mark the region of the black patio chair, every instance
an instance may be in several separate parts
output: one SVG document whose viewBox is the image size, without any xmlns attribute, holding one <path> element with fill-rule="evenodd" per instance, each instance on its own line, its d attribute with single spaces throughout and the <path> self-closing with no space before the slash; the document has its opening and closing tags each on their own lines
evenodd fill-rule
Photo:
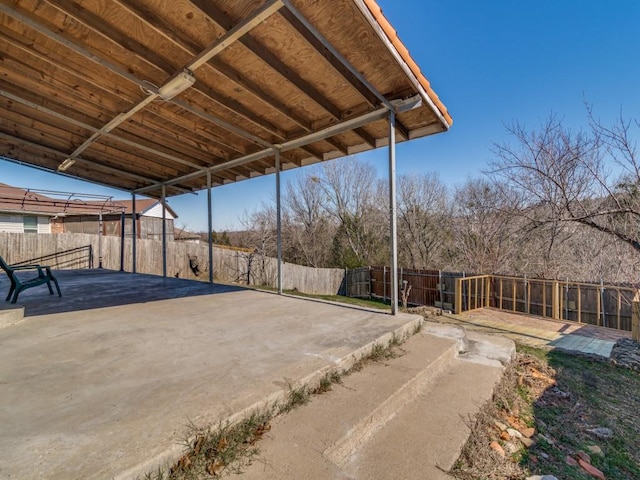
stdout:
<svg viewBox="0 0 640 480">
<path fill-rule="evenodd" d="M 49 266 L 42 266 L 37 264 L 29 265 L 18 265 L 16 266 L 7 264 L 1 256 L 0 259 L 0 267 L 6 272 L 11 284 L 8 294 L 5 301 L 9 301 L 11 298 L 11 303 L 16 303 L 19 293 L 26 289 L 46 283 L 51 296 L 54 293 L 51 284 L 52 280 L 55 285 L 59 297 L 62 296 L 57 280 L 54 276 Z M 18 277 L 17 271 L 37 271 L 37 277 L 32 277 L 27 279 Z"/>
</svg>

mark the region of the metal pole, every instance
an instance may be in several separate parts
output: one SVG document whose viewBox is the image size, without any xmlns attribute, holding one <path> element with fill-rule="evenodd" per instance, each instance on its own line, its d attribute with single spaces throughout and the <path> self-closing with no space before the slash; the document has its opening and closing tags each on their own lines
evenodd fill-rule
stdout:
<svg viewBox="0 0 640 480">
<path fill-rule="evenodd" d="M 125 211 L 121 212 L 121 234 L 120 257 L 120 271 L 124 271 L 124 256 L 125 234 L 125 226 L 126 216 L 124 212 Z"/>
<path fill-rule="evenodd" d="M 162 188 L 161 196 L 162 210 L 162 252 L 163 274 L 163 278 L 167 278 L 167 263 L 166 240 L 166 208 L 165 204 L 166 194 L 166 187 L 163 183 Z"/>
<path fill-rule="evenodd" d="M 396 200 L 396 159 L 395 136 L 395 128 L 396 120 L 394 111 L 389 111 L 389 194 L 390 216 L 390 238 L 391 260 L 391 311 L 392 315 L 396 315 L 398 310 L 398 284 L 397 237 L 397 223 Z"/>
<path fill-rule="evenodd" d="M 209 283 L 212 284 L 213 282 L 213 258 L 212 221 L 212 206 L 211 173 L 207 170 L 207 194 L 208 216 L 208 244 L 209 266 Z"/>
<path fill-rule="evenodd" d="M 132 192 L 132 265 L 132 272 L 136 274 L 137 254 L 136 250 L 137 242 L 137 228 L 136 199 L 136 194 Z"/>
<path fill-rule="evenodd" d="M 98 231 L 99 229 L 98 236 L 99 236 L 98 241 L 98 268 L 102 269 L 103 267 L 102 248 L 103 234 L 102 229 L 103 231 L 103 222 L 102 211 L 100 211 L 99 214 Z"/>
<path fill-rule="evenodd" d="M 278 293 L 282 295 L 282 249 L 281 226 L 281 200 L 280 177 L 281 164 L 280 161 L 280 149 L 276 149 L 275 155 L 276 165 L 276 197 L 277 219 L 277 263 Z"/>
</svg>

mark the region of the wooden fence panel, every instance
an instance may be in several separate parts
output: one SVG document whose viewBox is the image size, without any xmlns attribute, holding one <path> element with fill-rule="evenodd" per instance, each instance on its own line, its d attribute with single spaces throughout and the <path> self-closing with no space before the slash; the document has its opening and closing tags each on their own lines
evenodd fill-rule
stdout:
<svg viewBox="0 0 640 480">
<path fill-rule="evenodd" d="M 344 294 L 349 297 L 364 298 L 371 298 L 371 271 L 370 267 L 363 267 L 361 268 L 346 270 L 345 277 Z"/>
<path fill-rule="evenodd" d="M 86 234 L 29 234 L 0 232 L 0 255 L 9 263 L 18 263 L 45 257 L 46 263 L 56 269 L 97 268 L 99 253 L 101 253 L 103 269 L 120 270 L 121 248 L 121 237 L 103 236 L 101 240 L 98 235 Z M 214 247 L 214 278 L 218 281 L 254 285 L 277 286 L 277 259 L 223 248 Z M 344 269 L 322 269 L 283 263 L 283 288 L 313 294 L 338 294 L 343 281 Z M 192 279 L 207 280 L 209 268 L 208 244 L 168 241 L 166 245 L 167 253 L 167 275 Z M 136 243 L 136 272 L 162 276 L 162 242 L 158 240 L 138 239 Z M 132 254 L 132 240 L 128 237 L 124 242 L 124 271 L 133 271 Z M 82 248 L 82 253 L 63 255 L 59 253 Z M 198 266 L 199 276 L 192 271 L 191 263 Z M 90 250 L 93 254 L 93 263 L 89 257 Z"/>
</svg>

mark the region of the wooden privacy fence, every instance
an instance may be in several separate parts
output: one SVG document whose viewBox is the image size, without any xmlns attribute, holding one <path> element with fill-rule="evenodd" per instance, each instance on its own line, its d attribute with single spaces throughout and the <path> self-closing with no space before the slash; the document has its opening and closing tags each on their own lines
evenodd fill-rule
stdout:
<svg viewBox="0 0 640 480">
<path fill-rule="evenodd" d="M 103 236 L 100 244 L 99 235 L 85 234 L 29 234 L 0 232 L 0 255 L 10 264 L 38 261 L 58 269 L 92 268 L 96 263 L 94 257 L 97 252 L 101 252 L 102 264 L 105 269 L 119 270 L 121 259 L 121 238 L 112 236 Z M 237 250 L 213 246 L 213 266 L 214 278 L 218 281 L 272 287 L 277 286 L 277 262 L 274 258 L 262 256 L 246 250 Z M 344 270 L 307 267 L 283 263 L 283 288 L 313 294 L 336 294 L 340 292 L 344 279 Z M 202 280 L 208 280 L 208 247 L 207 243 L 167 242 L 167 275 Z M 137 262 L 136 272 L 162 276 L 162 242 L 157 240 L 139 239 L 136 243 Z M 132 256 L 132 240 L 127 237 L 124 241 L 124 271 L 133 271 Z"/>
<path fill-rule="evenodd" d="M 404 281 L 412 287 L 407 296 L 407 305 L 427 305 L 436 306 L 448 310 L 453 310 L 455 294 L 455 279 L 463 274 L 451 272 L 443 272 L 438 270 L 406 269 L 401 268 L 398 272 L 398 286 L 401 291 Z M 346 277 L 348 296 L 367 296 L 371 298 L 378 298 L 385 301 L 391 297 L 391 273 L 389 268 L 384 267 L 366 267 L 354 270 L 348 270 Z M 353 288 L 357 289 L 358 295 L 353 295 Z M 400 291 L 398 298 L 402 298 Z"/>
<path fill-rule="evenodd" d="M 628 331 L 632 331 L 633 300 L 637 290 L 630 287 L 590 283 L 492 275 L 491 306 L 503 310 L 529 314 L 560 320 L 566 320 Z"/>
<path fill-rule="evenodd" d="M 485 307 L 555 319 L 588 324 L 632 332 L 634 338 L 640 340 L 640 293 L 634 288 L 623 286 L 509 276 L 495 275 L 476 275 L 468 276 L 463 273 L 430 270 L 398 269 L 398 288 L 401 289 L 404 280 L 412 287 L 407 299 L 407 305 L 423 305 L 434 306 L 459 313 Z M 388 300 L 391 296 L 390 269 L 386 267 L 366 267 L 347 271 L 346 278 L 346 295 Z"/>
</svg>

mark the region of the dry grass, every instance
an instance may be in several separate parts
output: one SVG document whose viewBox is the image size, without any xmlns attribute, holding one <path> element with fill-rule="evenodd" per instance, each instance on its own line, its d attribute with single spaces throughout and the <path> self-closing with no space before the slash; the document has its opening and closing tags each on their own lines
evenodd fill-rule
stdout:
<svg viewBox="0 0 640 480">
<path fill-rule="evenodd" d="M 623 480 L 640 479 L 640 423 L 636 418 L 640 409 L 640 376 L 636 373 L 585 357 L 519 346 L 516 359 L 508 368 L 492 399 L 470 423 L 472 433 L 451 473 L 455 478 L 467 480 L 525 479 L 528 475 L 554 475 L 560 479 L 591 480 L 590 476 L 578 467 L 567 464 L 566 457 L 576 457 L 578 452 L 588 452 L 589 447 L 598 445 L 605 455 L 591 455 L 591 464 L 601 470 L 608 480 Z M 527 449 L 517 441 L 508 442 L 500 438 L 500 429 L 495 426 L 496 421 L 506 424 L 515 421 L 523 427 L 535 427 L 535 445 Z M 608 440 L 598 439 L 587 431 L 594 427 L 605 427 L 613 430 L 613 438 Z M 500 443 L 507 454 L 503 457 L 489 447 L 492 440 Z"/>
</svg>

